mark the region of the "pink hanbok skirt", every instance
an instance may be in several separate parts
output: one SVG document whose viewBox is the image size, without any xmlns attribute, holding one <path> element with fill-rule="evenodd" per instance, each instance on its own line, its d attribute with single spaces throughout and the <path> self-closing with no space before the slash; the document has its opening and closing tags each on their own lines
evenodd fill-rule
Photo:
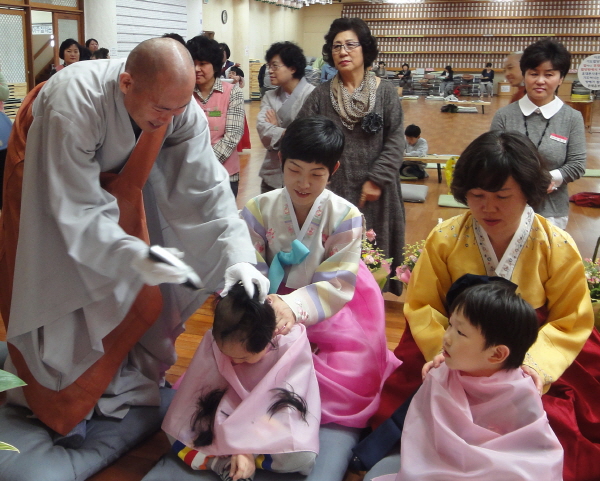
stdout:
<svg viewBox="0 0 600 481">
<path fill-rule="evenodd" d="M 389 375 L 402 363 L 387 347 L 385 328 L 385 313 L 384 302 L 379 286 L 362 260 L 359 265 L 354 296 L 337 314 L 315 325 L 308 326 L 307 333 L 313 349 L 313 358 L 320 390 L 322 411 L 321 424 L 336 423 L 344 426 L 361 428 L 367 426 L 369 418 L 378 410 L 382 386 Z"/>
</svg>

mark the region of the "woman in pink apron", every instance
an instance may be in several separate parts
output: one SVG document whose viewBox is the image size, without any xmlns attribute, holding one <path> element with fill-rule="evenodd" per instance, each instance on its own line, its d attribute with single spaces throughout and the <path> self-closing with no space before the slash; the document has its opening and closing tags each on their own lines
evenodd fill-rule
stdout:
<svg viewBox="0 0 600 481">
<path fill-rule="evenodd" d="M 222 62 L 222 52 L 217 42 L 204 36 L 197 36 L 188 41 L 186 45 L 194 61 L 196 72 L 196 87 L 194 93 L 194 97 L 205 113 L 210 127 L 211 142 L 215 155 L 228 171 L 232 190 L 236 196 L 238 190 L 240 165 L 237 147 L 244 133 L 245 114 L 243 105 L 244 99 L 240 88 L 219 78 Z"/>
</svg>

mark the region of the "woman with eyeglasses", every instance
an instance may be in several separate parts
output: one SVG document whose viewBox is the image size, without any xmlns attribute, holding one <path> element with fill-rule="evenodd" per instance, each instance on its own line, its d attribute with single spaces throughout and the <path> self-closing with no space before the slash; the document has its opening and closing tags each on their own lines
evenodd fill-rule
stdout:
<svg viewBox="0 0 600 481">
<path fill-rule="evenodd" d="M 393 258 L 392 271 L 402 262 L 403 256 L 405 221 L 399 174 L 404 148 L 403 115 L 396 88 L 392 83 L 372 75 L 367 70 L 378 56 L 377 42 L 364 21 L 358 18 L 339 18 L 334 21 L 325 37 L 326 43 L 323 48 L 323 58 L 338 70 L 338 74 L 330 81 L 319 85 L 308 98 L 299 114 L 299 118 L 320 114 L 329 118 L 342 128 L 345 136 L 345 147 L 338 172 L 331 180 L 330 190 L 359 207 L 365 216 L 367 229 L 373 229 L 377 235 L 377 246 L 383 250 L 387 257 Z M 390 280 L 386 289 L 398 296 L 403 288 L 399 281 Z"/>
<path fill-rule="evenodd" d="M 306 60 L 303 50 L 296 44 L 287 41 L 272 44 L 266 53 L 267 71 L 271 84 L 278 88 L 265 92 L 261 102 L 261 109 L 257 118 L 257 130 L 262 143 L 267 150 L 259 175 L 262 179 L 261 188 L 261 193 L 265 193 L 275 189 L 283 187 L 283 174 L 281 161 L 279 157 L 279 146 L 281 138 L 287 127 L 296 117 L 305 100 L 314 88 L 304 77 L 306 65 Z"/>
</svg>

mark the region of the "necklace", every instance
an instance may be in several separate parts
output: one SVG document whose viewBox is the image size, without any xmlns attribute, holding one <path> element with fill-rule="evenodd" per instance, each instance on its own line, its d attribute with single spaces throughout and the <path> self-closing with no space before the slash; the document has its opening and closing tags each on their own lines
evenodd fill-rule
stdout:
<svg viewBox="0 0 600 481">
<path fill-rule="evenodd" d="M 536 146 L 536 149 L 539 149 L 545 134 L 548 128 L 551 119 L 547 119 L 546 125 Z M 527 119 L 525 115 L 523 115 L 526 135 L 529 138 Z"/>
</svg>

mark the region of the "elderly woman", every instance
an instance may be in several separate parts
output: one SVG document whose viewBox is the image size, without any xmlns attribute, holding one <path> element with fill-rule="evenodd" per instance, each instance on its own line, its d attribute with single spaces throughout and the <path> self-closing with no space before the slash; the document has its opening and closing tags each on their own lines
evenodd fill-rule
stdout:
<svg viewBox="0 0 600 481">
<path fill-rule="evenodd" d="M 223 54 L 218 42 L 201 35 L 190 39 L 186 44 L 194 62 L 196 73 L 196 87 L 194 93 L 194 97 L 205 113 L 210 127 L 211 143 L 215 155 L 228 171 L 232 190 L 237 197 L 239 182 L 240 162 L 237 147 L 244 133 L 244 125 L 245 113 L 243 105 L 243 94 L 239 87 L 222 81 L 220 77 Z"/>
<path fill-rule="evenodd" d="M 467 147 L 456 165 L 452 187 L 453 196 L 470 207 L 467 213 L 450 219 L 435 227 L 428 237 L 409 283 L 404 312 L 408 325 L 395 353 L 404 362 L 386 382 L 377 422 L 402 404 L 421 385 L 421 370 L 426 361 L 441 362 L 442 339 L 448 324 L 446 294 L 452 283 L 465 274 L 500 276 L 518 285 L 518 294 L 536 309 L 539 321 L 538 338 L 527 354 L 522 368 L 536 383 L 552 426 L 565 450 L 564 479 L 568 481 L 600 479 L 598 413 L 600 406 L 600 335 L 593 327 L 593 313 L 583 265 L 575 243 L 569 235 L 534 212 L 533 208 L 545 200 L 545 184 L 550 178 L 543 159 L 531 141 L 521 133 L 493 131 L 483 134 Z M 387 464 L 387 473 L 397 472 L 398 464 L 386 457 L 364 480 L 382 473 L 382 466 Z"/>
<path fill-rule="evenodd" d="M 517 91 L 513 95 L 510 104 L 519 100 L 525 95 L 525 88 L 523 85 L 523 76 L 520 67 L 520 60 L 523 52 L 516 52 L 507 56 L 504 62 L 503 67 L 506 81 L 513 87 L 517 87 Z"/>
<path fill-rule="evenodd" d="M 52 69 L 51 76 L 57 72 L 70 65 L 77 62 L 81 60 L 81 50 L 82 48 L 76 40 L 69 38 L 62 42 L 59 48 L 59 57 L 64 61 L 63 65 L 59 65 Z"/>
<path fill-rule="evenodd" d="M 378 53 L 376 40 L 363 20 L 356 18 L 339 18 L 333 22 L 326 36 L 323 54 L 327 62 L 338 70 L 338 74 L 329 82 L 322 84 L 309 96 L 299 114 L 300 117 L 320 114 L 329 117 L 344 131 L 346 145 L 338 173 L 332 178 L 330 190 L 359 207 L 365 216 L 367 229 L 373 229 L 377 235 L 377 244 L 393 262 L 392 268 L 402 263 L 404 242 L 405 221 L 399 177 L 399 170 L 404 149 L 404 134 L 402 124 L 402 111 L 396 88 L 390 83 L 368 74 L 367 68 L 371 66 Z M 399 295 L 403 289 L 399 281 L 389 281 L 388 290 Z"/>
<path fill-rule="evenodd" d="M 261 108 L 257 118 L 257 130 L 261 141 L 267 150 L 259 175 L 262 179 L 261 189 L 262 193 L 283 187 L 283 177 L 281 161 L 279 157 L 279 147 L 281 138 L 287 127 L 296 117 L 305 100 L 314 88 L 305 78 L 306 58 L 302 49 L 292 42 L 278 42 L 271 45 L 266 54 L 267 68 L 271 83 L 278 88 L 266 92 L 261 102 Z"/>
<path fill-rule="evenodd" d="M 567 183 L 575 181 L 585 173 L 586 155 L 586 143 L 584 122 L 581 113 L 566 105 L 556 96 L 556 92 L 570 69 L 571 55 L 562 44 L 546 38 L 531 45 L 524 52 L 519 63 L 525 80 L 526 95 L 518 101 L 498 110 L 495 115 L 490 130 L 517 131 L 524 132 L 534 143 L 542 155 L 546 158 L 552 179 L 546 186 L 548 194 L 537 212 L 562 229 L 566 228 L 569 212 L 569 199 Z"/>
</svg>

